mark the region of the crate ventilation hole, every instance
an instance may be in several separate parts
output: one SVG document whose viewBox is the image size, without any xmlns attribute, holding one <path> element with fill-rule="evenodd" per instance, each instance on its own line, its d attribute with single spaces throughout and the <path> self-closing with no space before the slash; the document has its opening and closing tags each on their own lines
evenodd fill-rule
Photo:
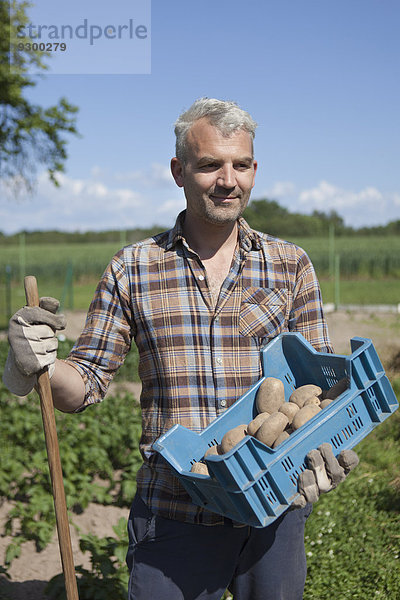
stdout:
<svg viewBox="0 0 400 600">
<path fill-rule="evenodd" d="M 321 369 L 326 378 L 326 382 L 329 387 L 331 387 L 335 385 L 335 384 L 339 382 L 339 379 L 332 367 L 326 366 L 322 366 Z"/>
<path fill-rule="evenodd" d="M 306 467 L 305 463 L 304 463 L 299 466 L 299 469 L 294 470 L 289 476 L 290 479 L 295 488 L 297 489 L 297 484 L 299 475 L 306 470 L 307 467 Z"/>
<path fill-rule="evenodd" d="M 284 469 L 288 474 L 289 472 L 289 477 L 293 485 L 297 488 L 297 480 L 299 476 L 300 473 L 304 471 L 306 467 L 305 463 L 301 464 L 298 469 L 294 469 L 294 464 L 291 459 L 290 457 L 286 457 L 281 463 Z"/>
<path fill-rule="evenodd" d="M 366 390 L 369 397 L 374 408 L 377 412 L 381 412 L 381 407 L 380 407 L 376 397 L 372 388 L 369 388 Z"/>
<path fill-rule="evenodd" d="M 357 409 L 353 402 L 352 404 L 346 407 L 346 409 L 348 414 L 350 418 L 353 418 L 357 413 Z"/>
<path fill-rule="evenodd" d="M 358 431 L 363 427 L 363 423 L 360 417 L 358 417 L 352 421 L 352 423 L 346 426 L 338 433 L 331 438 L 331 442 L 334 448 L 337 449 L 344 444 L 344 440 L 348 440 Z"/>
<path fill-rule="evenodd" d="M 266 497 L 270 503 L 276 503 L 277 499 L 270 487 L 270 486 L 266 477 L 264 476 L 265 477 L 261 478 L 258 482 L 261 489 L 264 492 Z"/>
<path fill-rule="evenodd" d="M 287 472 L 291 471 L 294 467 L 294 465 L 290 457 L 291 456 L 287 456 L 281 463 L 286 472 Z"/>
<path fill-rule="evenodd" d="M 289 372 L 287 372 L 284 377 L 285 379 L 289 384 L 293 384 L 294 381 L 293 378 Z"/>
<path fill-rule="evenodd" d="M 209 443 L 208 441 L 208 445 L 211 449 L 211 447 L 219 445 L 218 444 L 218 443 L 216 439 L 211 440 Z"/>
<path fill-rule="evenodd" d="M 209 447 L 217 446 L 218 444 L 217 440 L 215 439 L 214 439 L 207 443 Z M 189 461 L 191 463 L 189 464 L 193 466 L 194 462 L 195 463 L 199 461 L 193 458 Z"/>
</svg>

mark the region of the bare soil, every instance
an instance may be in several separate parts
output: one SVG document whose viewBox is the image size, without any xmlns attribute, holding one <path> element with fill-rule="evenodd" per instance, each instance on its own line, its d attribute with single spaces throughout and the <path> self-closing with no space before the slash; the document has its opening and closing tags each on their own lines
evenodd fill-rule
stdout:
<svg viewBox="0 0 400 600">
<path fill-rule="evenodd" d="M 371 338 L 386 369 L 400 371 L 400 315 L 391 313 L 355 312 L 343 312 L 328 313 L 327 318 L 329 331 L 336 353 L 343 354 L 350 354 L 350 339 L 357 336 Z M 12 580 L 6 584 L 4 579 L 0 580 L 0 599 L 31 600 L 44 600 L 44 586 L 53 576 L 62 571 L 56 533 L 52 542 L 43 552 L 37 552 L 33 543 L 27 542 L 23 547 L 21 556 L 14 560 L 9 571 Z M 116 507 L 92 504 L 80 515 L 73 515 L 73 521 L 83 533 L 91 532 L 100 537 L 113 535 L 112 527 L 121 516 L 127 517 L 127 510 Z M 75 340 L 82 328 L 85 317 L 84 313 L 67 313 L 68 324 L 65 336 Z M 79 538 L 75 528 L 71 527 L 71 535 L 75 564 L 89 567 L 88 557 L 79 552 Z M 5 501 L 0 507 L 0 533 L 2 530 L 10 505 Z M 5 550 L 11 539 L 3 536 L 0 539 L 0 564 L 4 564 Z M 123 383 L 118 385 L 133 392 L 138 399 L 140 391 L 140 384 Z"/>
</svg>

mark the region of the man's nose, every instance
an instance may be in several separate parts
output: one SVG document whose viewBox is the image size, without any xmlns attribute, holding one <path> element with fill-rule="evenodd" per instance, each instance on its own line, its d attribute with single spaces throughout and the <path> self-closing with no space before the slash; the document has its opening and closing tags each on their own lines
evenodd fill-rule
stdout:
<svg viewBox="0 0 400 600">
<path fill-rule="evenodd" d="M 217 185 L 227 188 L 232 188 L 236 186 L 236 180 L 235 173 L 234 169 L 232 165 L 227 164 L 220 168 L 217 180 Z"/>
</svg>

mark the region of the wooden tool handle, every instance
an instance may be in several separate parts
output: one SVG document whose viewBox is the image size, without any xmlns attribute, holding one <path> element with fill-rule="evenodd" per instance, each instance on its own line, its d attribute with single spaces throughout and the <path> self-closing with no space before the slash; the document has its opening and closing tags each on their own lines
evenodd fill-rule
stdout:
<svg viewBox="0 0 400 600">
<path fill-rule="evenodd" d="M 39 395 L 47 452 L 53 495 L 60 552 L 65 584 L 67 600 L 79 600 L 72 550 L 67 509 L 58 441 L 50 382 L 47 367 L 39 373 L 36 389 Z M 32 276 L 27 276 L 24 281 L 26 298 L 28 306 L 39 306 L 39 298 L 36 278 Z"/>
</svg>

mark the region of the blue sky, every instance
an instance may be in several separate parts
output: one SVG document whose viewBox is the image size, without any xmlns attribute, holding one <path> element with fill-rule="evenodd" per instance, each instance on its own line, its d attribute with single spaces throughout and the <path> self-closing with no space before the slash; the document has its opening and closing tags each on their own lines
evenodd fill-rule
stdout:
<svg viewBox="0 0 400 600">
<path fill-rule="evenodd" d="M 201 96 L 235 100 L 259 123 L 254 147 L 259 166 L 252 198 L 270 197 L 293 211 L 336 210 L 350 226 L 382 224 L 400 218 L 400 38 L 398 31 L 400 4 L 397 0 L 251 0 L 151 1 L 151 74 L 122 75 L 107 74 L 49 75 L 40 80 L 29 96 L 32 101 L 47 107 L 63 95 L 79 107 L 78 124 L 81 138 L 69 137 L 68 158 L 60 189 L 54 188 L 40 170 L 36 193 L 16 201 L 3 193 L 0 203 L 0 230 L 7 233 L 21 230 L 46 229 L 78 230 L 143 227 L 159 224 L 169 227 L 185 204 L 182 190 L 176 187 L 169 173 L 169 162 L 174 153 L 173 124 L 179 113 Z M 109 4 L 102 0 L 96 6 L 126 8 L 129 0 L 116 0 Z"/>
</svg>

